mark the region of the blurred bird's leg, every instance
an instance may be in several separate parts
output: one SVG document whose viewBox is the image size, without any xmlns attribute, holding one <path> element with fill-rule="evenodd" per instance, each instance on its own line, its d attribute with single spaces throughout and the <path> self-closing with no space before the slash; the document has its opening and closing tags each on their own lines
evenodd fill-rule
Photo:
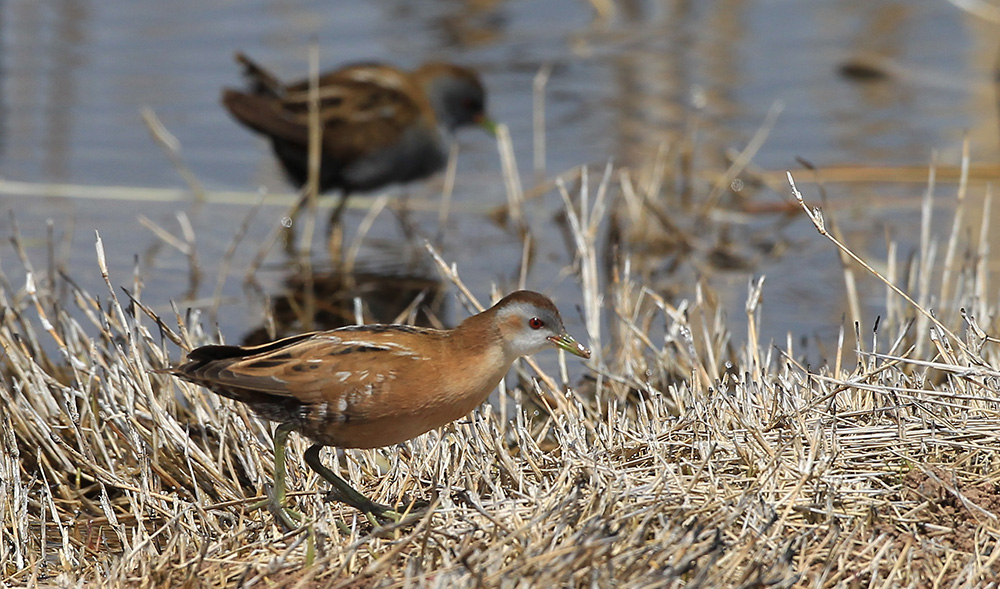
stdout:
<svg viewBox="0 0 1000 589">
<path fill-rule="evenodd" d="M 296 233 L 295 226 L 301 213 L 307 206 L 309 201 L 309 197 L 308 193 L 303 193 L 297 202 L 281 220 L 283 227 L 283 240 L 286 253 L 293 256 L 296 252 Z"/>
<path fill-rule="evenodd" d="M 396 214 L 401 229 L 407 242 L 411 242 L 418 236 L 412 216 L 412 210 L 409 203 L 411 194 L 409 187 L 403 187 L 401 196 L 398 200 L 398 205 L 391 208 Z"/>
<path fill-rule="evenodd" d="M 341 221 L 350 193 L 346 191 L 342 193 L 340 200 L 337 205 L 331 213 L 327 227 L 327 240 L 328 248 L 332 262 L 337 263 L 341 260 L 343 248 L 343 239 L 344 235 L 343 226 Z"/>
<path fill-rule="evenodd" d="M 332 233 L 336 227 L 340 226 L 340 220 L 346 207 L 346 206 L 350 193 L 346 191 L 342 193 L 340 200 L 337 205 L 331 213 L 328 224 L 327 231 L 328 233 Z"/>
</svg>

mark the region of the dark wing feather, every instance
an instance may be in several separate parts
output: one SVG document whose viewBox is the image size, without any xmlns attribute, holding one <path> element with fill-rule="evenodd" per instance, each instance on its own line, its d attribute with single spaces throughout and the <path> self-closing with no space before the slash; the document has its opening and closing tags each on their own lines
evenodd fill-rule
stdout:
<svg viewBox="0 0 1000 589">
<path fill-rule="evenodd" d="M 280 99 L 231 89 L 224 89 L 221 101 L 225 108 L 241 123 L 247 127 L 259 133 L 297 145 L 308 146 L 308 127 L 282 112 Z"/>
<path fill-rule="evenodd" d="M 248 79 L 255 94 L 268 95 L 275 97 L 279 97 L 284 94 L 284 89 L 282 84 L 279 79 L 268 70 L 258 64 L 239 51 L 235 56 L 236 61 L 244 68 L 243 74 Z"/>
</svg>

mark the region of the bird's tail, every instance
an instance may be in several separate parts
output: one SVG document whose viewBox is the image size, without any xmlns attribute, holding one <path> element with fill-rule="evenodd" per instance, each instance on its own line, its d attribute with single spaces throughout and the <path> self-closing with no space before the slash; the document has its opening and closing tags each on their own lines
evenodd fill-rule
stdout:
<svg viewBox="0 0 1000 589">
<path fill-rule="evenodd" d="M 280 80 L 269 71 L 252 60 L 240 51 L 235 54 L 235 59 L 243 68 L 243 73 L 249 82 L 253 93 L 267 95 L 280 98 L 284 95 L 284 87 Z"/>
</svg>

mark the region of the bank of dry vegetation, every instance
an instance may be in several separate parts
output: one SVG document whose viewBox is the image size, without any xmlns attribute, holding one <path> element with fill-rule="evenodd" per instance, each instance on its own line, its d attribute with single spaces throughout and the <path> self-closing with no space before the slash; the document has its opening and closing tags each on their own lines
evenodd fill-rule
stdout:
<svg viewBox="0 0 1000 589">
<path fill-rule="evenodd" d="M 914 298 L 913 305 L 886 287 L 890 307 L 873 334 L 871 320 L 845 330 L 822 365 L 804 363 L 796 350 L 757 340 L 759 303 L 767 282 L 749 285 L 749 335 L 731 335 L 707 280 L 679 300 L 649 286 L 630 263 L 631 232 L 650 224 L 673 242 L 690 248 L 694 234 L 657 215 L 673 190 L 615 169 L 585 185 L 572 178 L 562 187 L 571 252 L 566 261 L 580 285 L 579 300 L 558 300 L 564 310 L 579 304 L 595 356 L 586 370 L 576 363 L 544 374 L 523 362 L 501 395 L 507 401 L 394 449 L 346 452 L 339 468 L 355 485 L 381 502 L 428 501 L 433 508 L 403 524 L 374 527 L 349 508 L 323 500 L 326 487 L 301 461 L 304 440 L 292 436 L 289 465 L 294 502 L 308 518 L 304 528 L 286 533 L 268 513 L 248 509 L 265 495 L 271 476 L 270 428 L 239 405 L 151 371 L 177 360 L 183 350 L 211 341 L 195 312 L 156 317 L 144 306 L 141 280 L 87 293 L 54 268 L 31 268 L 27 284 L 2 283 L 0 422 L 0 579 L 10 585 L 253 586 L 401 586 L 946 587 L 989 586 L 1000 574 L 1000 411 L 995 290 L 989 283 L 987 241 L 962 242 L 980 229 L 958 209 L 953 236 L 926 236 L 914 260 L 878 260 L 887 280 Z M 846 282 L 879 280 L 854 261 L 845 261 Z M 463 302 L 460 276 L 441 268 Z"/>
</svg>

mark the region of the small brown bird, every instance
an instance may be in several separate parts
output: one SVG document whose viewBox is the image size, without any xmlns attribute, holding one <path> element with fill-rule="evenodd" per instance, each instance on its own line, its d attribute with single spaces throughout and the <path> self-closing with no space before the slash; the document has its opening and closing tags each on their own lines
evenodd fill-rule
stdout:
<svg viewBox="0 0 1000 589">
<path fill-rule="evenodd" d="M 290 431 L 297 431 L 316 442 L 305 453 L 305 460 L 317 473 L 333 485 L 335 498 L 374 516 L 399 517 L 388 507 L 371 501 L 320 462 L 319 451 L 324 445 L 345 448 L 376 448 L 400 443 L 463 417 L 485 401 L 516 359 L 555 346 L 585 359 L 591 352 L 567 334 L 558 310 L 548 298 L 533 291 L 516 291 L 449 331 L 399 325 L 357 325 L 329 331 L 308 333 L 253 347 L 210 345 L 191 350 L 184 364 L 164 371 L 247 405 L 261 417 L 279 423 L 274 435 L 275 483 L 270 505 L 288 528 L 300 517 L 283 507 L 285 496 L 285 442 Z"/>
<path fill-rule="evenodd" d="M 331 225 L 336 225 L 350 192 L 373 190 L 392 183 L 404 183 L 428 177 L 446 166 L 450 135 L 460 127 L 477 124 L 493 133 L 495 125 L 486 115 L 486 92 L 477 74 L 470 69 L 449 63 L 429 62 L 410 73 L 388 65 L 372 63 L 352 65 L 318 76 L 319 117 L 322 128 L 319 192 L 341 189 L 341 199 L 331 216 Z M 236 57 L 250 83 L 247 90 L 224 89 L 221 102 L 239 122 L 270 139 L 274 152 L 292 183 L 300 189 L 308 180 L 309 111 L 309 79 L 284 85 L 272 74 L 239 52 Z M 304 199 L 294 208 L 293 219 L 304 204 Z"/>
</svg>

